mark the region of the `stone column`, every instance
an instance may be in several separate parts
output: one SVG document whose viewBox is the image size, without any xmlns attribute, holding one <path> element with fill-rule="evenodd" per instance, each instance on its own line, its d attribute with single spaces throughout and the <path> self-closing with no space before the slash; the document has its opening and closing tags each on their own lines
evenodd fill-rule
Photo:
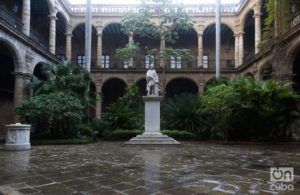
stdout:
<svg viewBox="0 0 300 195">
<path fill-rule="evenodd" d="M 23 102 L 24 98 L 24 75 L 23 73 L 15 72 L 17 73 L 13 73 L 15 77 L 15 81 L 14 94 L 14 108 L 15 108 Z M 19 116 L 15 115 L 14 118 L 14 122 L 19 122 Z"/>
<path fill-rule="evenodd" d="M 56 11 L 55 11 L 51 13 L 49 17 L 50 17 L 50 22 L 49 39 L 49 51 L 53 54 L 55 54 L 56 44 L 56 19 L 57 21 L 56 15 Z"/>
<path fill-rule="evenodd" d="M 165 49 L 165 39 L 166 38 L 162 37 L 160 43 L 160 56 L 161 54 L 160 63 L 160 67 L 164 67 L 165 65 L 165 61 L 163 55 L 162 57 L 162 53 Z"/>
<path fill-rule="evenodd" d="M 70 64 L 72 61 L 71 62 L 72 58 L 72 33 L 68 32 L 64 35 L 66 35 L 66 58 Z"/>
<path fill-rule="evenodd" d="M 239 35 L 237 34 L 234 35 L 235 39 L 235 67 L 237 68 L 239 65 Z"/>
<path fill-rule="evenodd" d="M 97 99 L 96 105 L 96 109 L 95 107 L 96 113 L 96 118 L 100 119 L 101 118 L 102 106 L 102 101 L 101 96 L 98 101 Z M 96 89 L 98 94 L 102 93 L 101 92 L 101 86 L 99 85 L 97 85 L 97 89 Z"/>
<path fill-rule="evenodd" d="M 260 11 L 255 11 L 258 9 L 254 9 L 255 27 L 255 53 L 256 55 L 259 51 L 259 47 L 258 47 L 261 40 L 261 15 Z"/>
<path fill-rule="evenodd" d="M 203 65 L 203 33 L 198 33 L 198 68 L 202 67 Z"/>
<path fill-rule="evenodd" d="M 102 61 L 102 33 L 98 31 L 97 36 L 98 37 L 97 42 L 97 54 L 96 67 L 101 67 Z"/>
<path fill-rule="evenodd" d="M 21 102 L 22 104 L 23 99 L 24 81 L 24 77 L 22 73 L 14 73 L 15 79 L 14 96 L 14 107 L 17 107 Z"/>
<path fill-rule="evenodd" d="M 30 36 L 30 20 L 31 4 L 31 0 L 23 0 L 23 5 L 22 16 L 22 20 L 23 26 L 22 31 L 25 35 Z"/>
<path fill-rule="evenodd" d="M 238 49 L 239 55 L 238 53 L 239 57 L 239 65 L 242 65 L 244 61 L 244 39 L 243 35 L 244 37 L 244 32 L 240 32 L 242 33 L 239 33 L 239 51 Z"/>
<path fill-rule="evenodd" d="M 134 42 L 134 37 L 133 33 L 130 33 L 129 38 L 129 44 L 133 44 Z M 130 67 L 133 67 L 134 62 L 133 59 L 130 59 L 128 63 L 129 68 Z"/>
</svg>

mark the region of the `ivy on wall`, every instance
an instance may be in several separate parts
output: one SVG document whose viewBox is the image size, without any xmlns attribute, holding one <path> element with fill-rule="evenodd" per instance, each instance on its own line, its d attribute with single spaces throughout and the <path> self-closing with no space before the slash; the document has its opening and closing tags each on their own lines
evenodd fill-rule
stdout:
<svg viewBox="0 0 300 195">
<path fill-rule="evenodd" d="M 281 40 L 284 33 L 288 30 L 289 26 L 289 21 L 291 18 L 293 14 L 299 10 L 300 4 L 300 0 L 267 0 L 265 5 L 264 5 L 268 14 L 268 15 L 264 22 L 263 36 L 261 41 L 260 46 L 261 51 L 265 51 L 270 50 L 274 42 L 275 43 Z"/>
</svg>

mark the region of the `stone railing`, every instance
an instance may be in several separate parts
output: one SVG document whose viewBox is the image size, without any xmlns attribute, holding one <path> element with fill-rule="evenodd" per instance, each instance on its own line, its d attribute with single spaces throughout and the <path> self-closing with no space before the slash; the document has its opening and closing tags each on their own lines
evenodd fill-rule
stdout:
<svg viewBox="0 0 300 195">
<path fill-rule="evenodd" d="M 7 24 L 14 28 L 18 31 L 20 32 L 22 31 L 23 23 L 12 14 L 7 11 L 2 7 L 0 5 L 0 20 L 2 20 Z"/>
<path fill-rule="evenodd" d="M 300 24 L 300 12 L 294 16 L 290 21 L 290 29 L 291 29 Z"/>
<path fill-rule="evenodd" d="M 49 49 L 49 44 L 45 41 L 40 38 L 40 35 L 32 30 L 30 32 L 30 38 L 37 44 L 44 49 L 47 50 Z"/>
<path fill-rule="evenodd" d="M 133 12 L 137 13 L 141 10 L 141 6 L 136 4 L 134 5 L 93 5 L 92 12 L 97 15 L 98 14 L 123 14 L 129 12 Z M 182 10 L 190 14 L 213 14 L 215 11 L 215 5 L 213 4 L 197 4 L 193 5 L 186 5 L 179 9 L 176 5 L 171 5 L 163 10 L 166 13 L 173 11 L 177 12 L 180 10 Z M 239 11 L 241 7 L 245 4 L 246 0 L 241 0 L 240 3 L 232 4 L 223 4 L 221 7 L 221 12 L 225 14 L 233 14 Z M 73 14 L 77 14 L 79 15 L 84 14 L 86 9 L 85 5 L 75 5 L 69 4 L 68 6 Z M 150 8 L 150 12 L 154 13 L 158 12 L 157 8 L 154 7 L 158 6 L 152 6 L 153 8 Z"/>
</svg>

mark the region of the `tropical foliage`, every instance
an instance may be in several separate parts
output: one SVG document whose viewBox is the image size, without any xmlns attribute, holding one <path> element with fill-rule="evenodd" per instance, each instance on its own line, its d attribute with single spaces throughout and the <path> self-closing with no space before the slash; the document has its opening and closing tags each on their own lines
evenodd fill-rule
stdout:
<svg viewBox="0 0 300 195">
<path fill-rule="evenodd" d="M 55 66 L 45 65 L 43 69 L 44 73 L 48 75 L 49 80 L 40 80 L 35 78 L 28 84 L 27 89 L 33 91 L 33 97 L 26 100 L 20 105 L 17 107 L 16 111 L 20 116 L 24 122 L 30 123 L 36 125 L 36 132 L 41 133 L 50 133 L 50 135 L 56 138 L 62 138 L 78 136 L 83 132 L 87 133 L 86 129 L 81 125 L 89 119 L 85 117 L 89 112 L 89 108 L 94 106 L 97 99 L 97 94 L 93 91 L 89 90 L 91 81 L 92 81 L 88 73 L 83 69 L 79 67 L 66 64 L 61 64 Z"/>
<path fill-rule="evenodd" d="M 260 81 L 249 78 L 236 78 L 231 80 L 227 84 L 223 84 L 209 88 L 205 93 L 202 100 L 206 109 L 213 113 L 215 117 L 213 123 L 212 132 L 218 132 L 224 139 L 237 140 L 263 140 L 267 141 L 282 140 L 287 140 L 291 138 L 291 132 L 286 131 L 288 126 L 299 117 L 299 107 L 298 103 L 299 99 L 298 95 L 292 91 L 290 85 L 287 84 L 283 85 L 272 80 L 264 81 Z"/>
<path fill-rule="evenodd" d="M 143 102 L 141 97 L 139 94 L 139 90 L 137 86 L 135 85 L 129 85 L 126 89 L 124 96 L 120 98 L 119 99 L 115 104 L 111 105 L 108 109 L 103 115 L 102 120 L 108 122 L 109 124 L 109 130 L 124 129 L 140 129 L 143 123 Z"/>
<path fill-rule="evenodd" d="M 166 103 L 162 106 L 163 126 L 166 129 L 175 129 L 183 131 L 191 132 L 196 134 L 200 137 L 203 138 L 207 136 L 208 131 L 207 127 L 210 127 L 209 122 L 212 115 L 203 108 L 201 97 L 197 95 L 187 94 L 180 94 L 182 95 L 176 96 L 172 99 L 168 99 Z"/>
</svg>

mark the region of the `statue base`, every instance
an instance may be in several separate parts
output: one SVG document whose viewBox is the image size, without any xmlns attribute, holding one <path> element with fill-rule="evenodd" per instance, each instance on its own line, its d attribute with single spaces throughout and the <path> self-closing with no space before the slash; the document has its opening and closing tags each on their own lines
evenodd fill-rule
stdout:
<svg viewBox="0 0 300 195">
<path fill-rule="evenodd" d="M 145 132 L 141 135 L 139 135 L 126 142 L 126 144 L 131 145 L 179 145 L 180 143 L 172 138 L 166 135 L 161 134 L 160 129 L 160 103 L 164 97 L 160 96 L 156 96 L 152 95 L 153 96 L 143 96 L 143 99 L 145 103 Z"/>
<path fill-rule="evenodd" d="M 29 150 L 31 146 L 30 141 L 30 133 L 31 125 L 27 125 L 18 123 L 16 124 L 6 125 L 7 130 L 6 135 L 6 141 L 4 149 L 7 150 L 12 151 Z"/>
</svg>

